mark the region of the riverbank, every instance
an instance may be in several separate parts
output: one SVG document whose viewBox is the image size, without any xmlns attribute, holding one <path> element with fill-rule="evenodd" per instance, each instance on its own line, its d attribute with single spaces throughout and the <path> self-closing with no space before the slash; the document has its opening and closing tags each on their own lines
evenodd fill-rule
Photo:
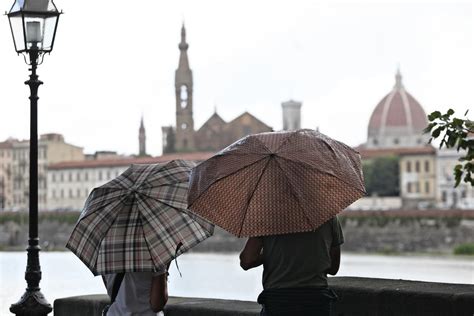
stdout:
<svg viewBox="0 0 474 316">
<path fill-rule="evenodd" d="M 344 211 L 339 216 L 345 235 L 344 251 L 356 253 L 390 254 L 394 255 L 418 253 L 424 254 L 447 255 L 452 254 L 456 248 L 462 245 L 474 244 L 474 211 L 458 210 L 425 210 L 421 211 L 399 210 L 391 211 Z M 80 213 L 70 212 L 39 212 L 39 230 L 40 244 L 43 251 L 65 251 L 65 245 Z M 28 237 L 28 213 L 22 212 L 0 212 L 0 250 L 7 251 L 24 251 Z M 193 252 L 227 253 L 241 251 L 246 239 L 238 238 L 216 227 L 214 235 L 193 249 Z"/>
</svg>

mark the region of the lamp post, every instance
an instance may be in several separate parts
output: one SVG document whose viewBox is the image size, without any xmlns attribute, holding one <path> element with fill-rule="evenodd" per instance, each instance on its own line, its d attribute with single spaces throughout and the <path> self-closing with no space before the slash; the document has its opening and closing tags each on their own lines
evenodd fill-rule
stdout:
<svg viewBox="0 0 474 316">
<path fill-rule="evenodd" d="M 39 262 L 38 213 L 38 150 L 37 115 L 38 87 L 42 84 L 36 73 L 37 66 L 42 63 L 44 55 L 52 51 L 59 17 L 60 14 L 52 0 L 16 0 L 12 7 L 7 15 L 10 25 L 16 52 L 23 55 L 26 63 L 31 66 L 29 79 L 24 83 L 30 87 L 30 159 L 29 170 L 30 174 L 29 181 L 29 235 L 27 251 L 27 263 L 25 277 L 27 284 L 26 291 L 18 302 L 11 305 L 10 311 L 17 315 L 46 315 L 52 311 L 52 307 L 44 297 L 40 290 L 39 283 L 41 279 L 41 270 Z"/>
</svg>

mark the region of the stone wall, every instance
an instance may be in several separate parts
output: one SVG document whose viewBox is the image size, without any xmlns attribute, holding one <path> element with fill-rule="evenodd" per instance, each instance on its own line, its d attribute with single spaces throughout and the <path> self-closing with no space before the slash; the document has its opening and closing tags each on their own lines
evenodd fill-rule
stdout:
<svg viewBox="0 0 474 316">
<path fill-rule="evenodd" d="M 335 277 L 329 279 L 331 288 L 335 290 L 339 298 L 334 307 L 332 315 L 343 316 L 361 315 L 370 316 L 410 315 L 431 316 L 444 316 L 448 315 L 455 316 L 474 316 L 474 286 L 470 285 L 407 281 L 348 277 Z M 253 302 L 195 298 L 184 298 L 172 297 L 165 308 L 165 316 L 178 316 L 182 315 L 189 316 L 199 315 L 214 316 L 259 316 L 260 307 L 257 303 Z M 99 316 L 101 309 L 110 301 L 107 295 L 90 295 L 57 299 L 54 302 L 54 316 L 80 316 L 84 315 Z"/>
<path fill-rule="evenodd" d="M 345 211 L 339 217 L 344 230 L 345 240 L 342 251 L 381 253 L 402 253 L 412 252 L 435 253 L 451 253 L 457 245 L 465 243 L 474 243 L 474 211 L 447 210 L 443 211 L 413 211 Z M 54 212 L 40 212 L 39 234 L 42 250 L 63 250 L 79 213 L 71 212 L 58 213 Z M 14 213 L 6 214 L 0 212 L 0 249 L 6 250 L 23 249 L 27 243 L 28 225 L 27 213 L 18 214 Z M 199 252 L 236 252 L 242 249 L 245 239 L 239 239 L 216 227 L 215 234 L 192 250 Z"/>
<path fill-rule="evenodd" d="M 364 211 L 358 211 L 344 212 L 340 217 L 344 232 L 345 240 L 343 247 L 344 251 L 359 252 L 400 253 L 414 252 L 435 253 L 451 253 L 456 246 L 465 243 L 474 243 L 474 211 L 453 211 L 384 211 L 380 212 Z"/>
</svg>

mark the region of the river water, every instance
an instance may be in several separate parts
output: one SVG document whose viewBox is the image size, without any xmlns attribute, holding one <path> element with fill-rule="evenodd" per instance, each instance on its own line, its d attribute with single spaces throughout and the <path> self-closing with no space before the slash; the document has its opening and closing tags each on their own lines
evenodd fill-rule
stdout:
<svg viewBox="0 0 474 316">
<path fill-rule="evenodd" d="M 237 254 L 208 254 L 188 253 L 179 257 L 178 262 L 182 277 L 178 273 L 174 261 L 170 270 L 169 294 L 173 296 L 198 297 L 207 297 L 242 300 L 255 300 L 261 290 L 261 267 L 246 271 L 240 268 Z M 450 283 L 459 283 L 474 284 L 474 260 L 467 258 L 419 256 L 390 256 L 350 254 L 342 253 L 341 266 L 338 276 L 349 276 L 426 281 Z M 100 277 L 94 277 L 78 258 L 69 252 L 42 252 L 40 256 L 42 275 L 41 286 L 42 292 L 51 304 L 56 298 L 80 295 L 101 293 L 106 294 Z M 26 285 L 24 278 L 26 263 L 26 252 L 0 252 L 0 315 L 8 315 L 10 304 L 16 302 L 24 292 Z"/>
</svg>

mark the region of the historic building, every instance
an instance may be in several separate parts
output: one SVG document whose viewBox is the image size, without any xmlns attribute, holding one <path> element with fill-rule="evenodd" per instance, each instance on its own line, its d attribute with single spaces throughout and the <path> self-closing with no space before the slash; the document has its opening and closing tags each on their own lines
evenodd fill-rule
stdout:
<svg viewBox="0 0 474 316">
<path fill-rule="evenodd" d="M 391 92 L 386 95 L 378 104 L 373 111 L 369 121 L 367 142 L 363 147 L 370 148 L 384 148 L 417 147 L 426 145 L 430 135 L 423 134 L 423 130 L 428 124 L 427 117 L 423 108 L 413 96 L 406 91 L 402 81 L 402 75 L 398 70 L 395 77 L 396 81 Z"/>
<path fill-rule="evenodd" d="M 51 210 L 78 210 L 82 209 L 88 196 L 93 189 L 102 185 L 118 176 L 132 164 L 145 164 L 164 163 L 174 159 L 184 159 L 199 162 L 211 157 L 213 153 L 199 152 L 193 153 L 185 153 L 164 155 L 157 157 L 132 157 L 92 159 L 88 160 L 60 162 L 49 166 L 47 178 L 47 202 L 46 209 Z"/>
<path fill-rule="evenodd" d="M 41 210 L 46 208 L 47 200 L 46 194 L 47 190 L 47 169 L 49 165 L 62 161 L 71 161 L 84 160 L 83 148 L 66 143 L 62 135 L 58 134 L 44 134 L 40 136 L 38 144 L 38 207 Z M 29 163 L 30 159 L 29 154 L 29 140 L 20 141 L 16 140 L 12 142 L 11 153 L 12 157 L 11 164 L 12 209 L 24 210 L 28 209 L 29 199 Z"/>
<path fill-rule="evenodd" d="M 400 195 L 402 198 L 402 203 L 405 208 L 432 208 L 436 207 L 437 200 L 436 163 L 436 152 L 435 148 L 426 146 L 427 147 L 421 147 L 417 150 L 413 150 L 400 155 L 399 165 L 400 175 Z"/>
<path fill-rule="evenodd" d="M 139 142 L 139 152 L 138 156 L 145 156 L 147 155 L 146 150 L 146 134 L 143 120 L 143 116 L 142 116 L 139 129 L 139 134 L 138 138 Z"/>
<path fill-rule="evenodd" d="M 283 130 L 296 130 L 301 128 L 301 109 L 302 103 L 292 100 L 282 103 L 283 125 Z"/>
<path fill-rule="evenodd" d="M 178 46 L 180 51 L 179 63 L 175 75 L 176 121 L 175 127 L 167 126 L 162 128 L 163 153 L 202 151 L 218 151 L 240 138 L 249 134 L 272 131 L 272 128 L 267 125 L 248 112 L 242 114 L 230 122 L 225 122 L 216 112 L 196 131 L 194 127 L 193 112 L 193 80 L 192 71 L 190 67 L 187 52 L 189 46 L 186 40 L 186 31 L 183 24 L 181 31 L 181 41 Z"/>
<path fill-rule="evenodd" d="M 7 209 L 11 209 L 13 206 L 12 179 L 13 142 L 16 140 L 9 139 L 0 143 L 0 210 Z"/>
<path fill-rule="evenodd" d="M 443 208 L 451 208 L 474 209 L 474 187 L 467 183 L 461 181 L 457 187 L 455 187 L 455 179 L 453 169 L 456 165 L 460 163 L 459 160 L 461 153 L 454 149 L 448 149 L 444 148 L 437 151 L 437 162 L 436 166 L 437 170 L 436 174 L 437 176 L 437 195 L 438 207 Z"/>
<path fill-rule="evenodd" d="M 454 189 L 453 167 L 458 163 L 459 153 L 453 150 L 437 149 L 428 144 L 429 135 L 422 132 L 428 124 L 427 116 L 423 108 L 415 98 L 405 90 L 400 72 L 398 70 L 395 77 L 395 86 L 376 106 L 369 120 L 367 142 L 356 148 L 361 154 L 364 163 L 368 164 L 378 158 L 385 157 L 397 157 L 399 170 L 400 205 L 405 208 L 474 208 L 474 189 L 463 183 Z M 380 197 L 371 197 L 376 200 Z"/>
</svg>

